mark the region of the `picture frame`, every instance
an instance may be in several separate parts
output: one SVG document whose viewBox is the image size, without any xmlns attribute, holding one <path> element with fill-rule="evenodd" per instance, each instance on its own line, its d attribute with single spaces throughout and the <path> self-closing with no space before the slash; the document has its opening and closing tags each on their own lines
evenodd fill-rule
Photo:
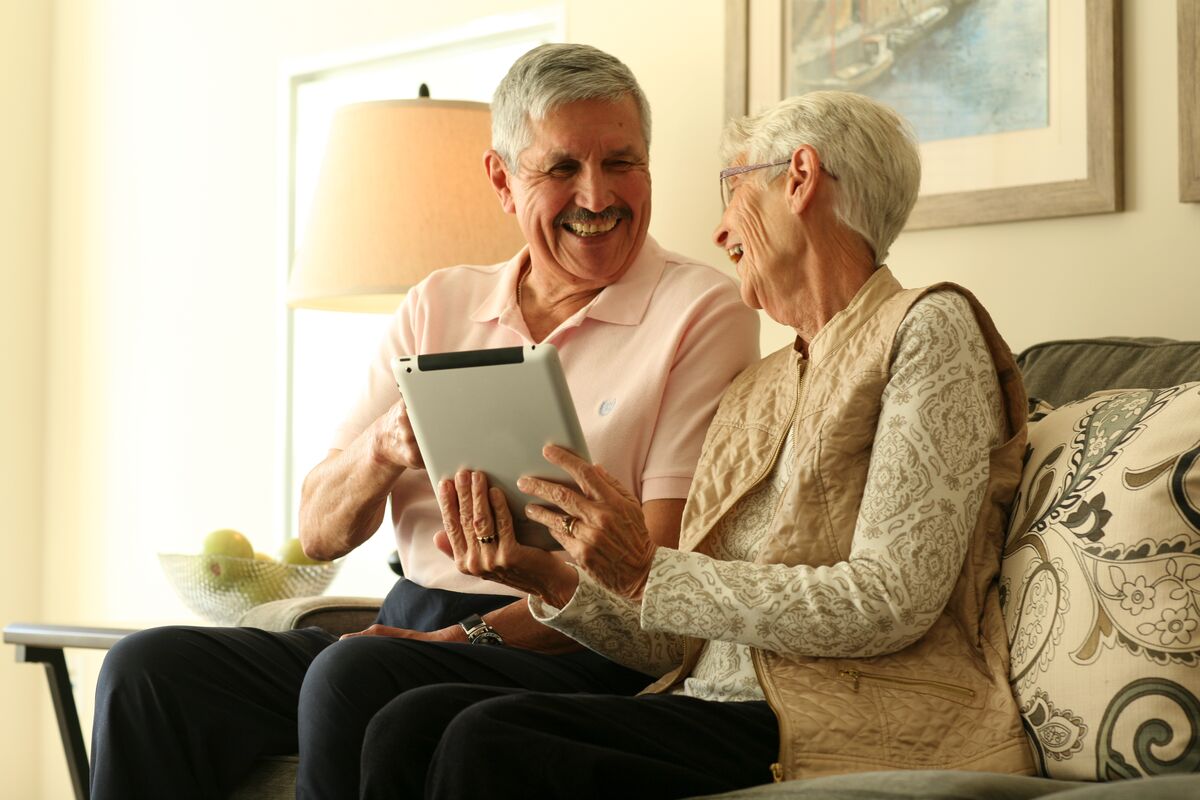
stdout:
<svg viewBox="0 0 1200 800">
<path fill-rule="evenodd" d="M 1200 0 L 1177 0 L 1178 60 L 1179 166 L 1179 198 L 1181 202 L 1200 202 L 1200 78 L 1197 74 L 1200 70 Z"/>
<path fill-rule="evenodd" d="M 1080 176 L 1062 180 L 1038 180 L 1006 186 L 931 193 L 922 192 L 906 226 L 914 230 L 1113 212 L 1123 210 L 1123 173 L 1121 0 L 1081 0 L 1084 29 L 1081 38 L 1084 54 L 1080 69 L 1083 97 L 1078 134 L 1069 141 L 1081 166 Z M 785 47 L 782 4 L 779 0 L 726 0 L 726 114 L 730 117 L 743 115 L 759 109 L 750 107 L 752 98 L 763 95 L 763 57 L 757 54 L 751 64 L 751 54 L 774 53 L 774 66 L 782 75 L 781 53 Z M 782 78 L 775 78 L 775 99 L 780 99 Z M 988 137 L 980 137 L 986 160 Z M 930 167 L 929 155 L 922 153 L 925 164 Z M 1193 6 L 1198 0 L 1178 0 Z"/>
</svg>

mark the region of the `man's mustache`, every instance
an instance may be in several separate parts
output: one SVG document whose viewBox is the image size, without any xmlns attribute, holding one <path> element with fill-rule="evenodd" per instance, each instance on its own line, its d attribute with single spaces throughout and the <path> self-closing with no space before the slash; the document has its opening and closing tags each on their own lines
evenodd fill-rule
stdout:
<svg viewBox="0 0 1200 800">
<path fill-rule="evenodd" d="M 574 224 L 587 224 L 601 221 L 622 220 L 632 220 L 632 212 L 629 208 L 610 206 L 599 212 L 592 212 L 586 209 L 579 208 L 563 213 L 556 218 L 555 225 Z"/>
</svg>

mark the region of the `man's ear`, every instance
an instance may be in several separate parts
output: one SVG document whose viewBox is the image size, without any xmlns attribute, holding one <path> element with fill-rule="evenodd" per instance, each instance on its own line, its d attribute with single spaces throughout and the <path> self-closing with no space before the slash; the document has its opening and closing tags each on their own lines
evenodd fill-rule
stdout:
<svg viewBox="0 0 1200 800">
<path fill-rule="evenodd" d="M 815 149 L 810 145 L 805 144 L 798 147 L 793 153 L 788 168 L 787 192 L 789 205 L 794 213 L 802 213 L 811 202 L 821 181 L 827 177 L 820 169 L 820 159 Z"/>
<path fill-rule="evenodd" d="M 490 149 L 485 152 L 483 159 L 485 169 L 493 189 L 497 195 L 504 211 L 510 214 L 515 214 L 515 206 L 512 190 L 510 186 L 510 173 L 503 159 L 496 150 Z"/>
</svg>

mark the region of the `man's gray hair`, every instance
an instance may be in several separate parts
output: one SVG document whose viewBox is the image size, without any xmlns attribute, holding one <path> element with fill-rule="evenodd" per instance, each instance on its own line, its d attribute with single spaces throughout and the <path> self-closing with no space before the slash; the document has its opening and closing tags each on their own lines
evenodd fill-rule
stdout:
<svg viewBox="0 0 1200 800">
<path fill-rule="evenodd" d="M 532 141 L 530 120 L 541 120 L 554 108 L 570 102 L 595 99 L 618 102 L 630 95 L 638 107 L 645 147 L 649 150 L 651 121 L 649 105 L 636 79 L 627 66 L 615 57 L 587 44 L 543 44 L 523 54 L 513 65 L 497 87 L 491 104 L 492 122 L 492 146 L 511 169 L 516 169 L 518 156 Z"/>
<path fill-rule="evenodd" d="M 866 96 L 842 91 L 816 91 L 786 99 L 758 114 L 729 121 L 721 141 L 721 156 L 725 165 L 742 156 L 748 164 L 788 159 L 800 145 L 810 145 L 816 150 L 826 171 L 836 176 L 835 207 L 839 220 L 864 238 L 873 251 L 876 266 L 884 263 L 890 247 L 903 228 L 918 196 L 921 172 L 919 151 L 912 129 L 896 111 Z M 762 180 L 770 181 L 787 170 L 787 165 L 761 171 Z"/>
</svg>

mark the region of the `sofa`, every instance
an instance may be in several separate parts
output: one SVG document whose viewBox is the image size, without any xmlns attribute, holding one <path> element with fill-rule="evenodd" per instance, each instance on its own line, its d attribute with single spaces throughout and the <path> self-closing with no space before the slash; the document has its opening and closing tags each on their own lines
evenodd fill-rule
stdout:
<svg viewBox="0 0 1200 800">
<path fill-rule="evenodd" d="M 1005 550 L 1000 589 L 1012 654 L 1012 685 L 1043 776 L 1018 776 L 936 770 L 888 771 L 829 776 L 757 787 L 712 796 L 714 800 L 793 800 L 817 798 L 1032 798 L 1055 794 L 1055 800 L 1139 798 L 1200 798 L 1200 547 L 1200 383 L 1200 343 L 1158 339 L 1102 338 L 1039 343 L 1017 357 L 1031 400 L 1030 445 Z M 264 604 L 247 612 L 240 624 L 276 630 L 316 625 L 337 633 L 362 629 L 372 622 L 379 602 L 369 598 L 318 597 Z M 294 797 L 295 756 L 263 759 L 233 797 L 239 800 Z"/>
</svg>

